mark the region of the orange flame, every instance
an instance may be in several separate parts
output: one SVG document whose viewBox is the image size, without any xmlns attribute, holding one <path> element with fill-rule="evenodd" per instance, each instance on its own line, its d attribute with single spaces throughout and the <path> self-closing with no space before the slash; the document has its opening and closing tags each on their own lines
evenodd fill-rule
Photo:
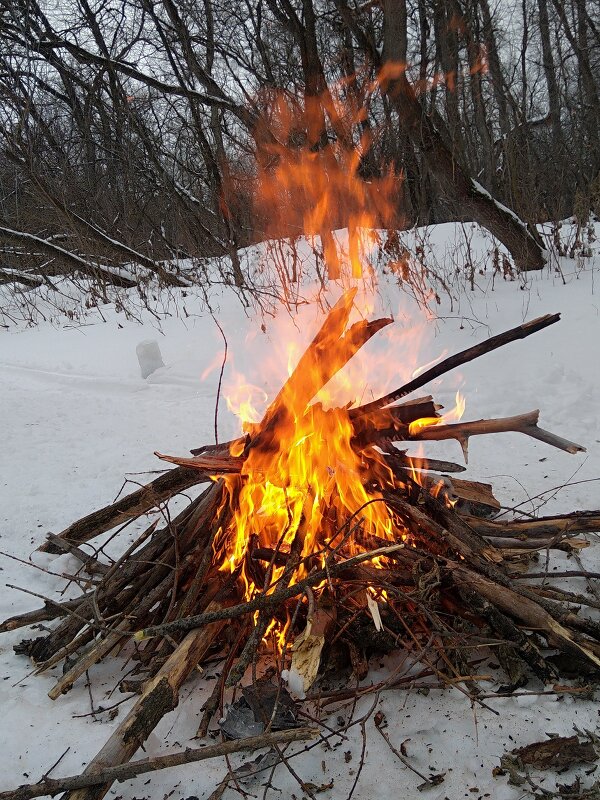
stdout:
<svg viewBox="0 0 600 800">
<path fill-rule="evenodd" d="M 300 580 L 315 568 L 322 568 L 330 551 L 340 546 L 350 553 L 359 551 L 361 534 L 393 541 L 404 537 L 403 526 L 383 500 L 383 491 L 398 484 L 381 453 L 370 445 L 359 451 L 353 444 L 354 431 L 348 409 L 332 391 L 328 380 L 341 367 L 339 342 L 325 342 L 317 357 L 306 359 L 297 339 L 281 334 L 287 345 L 288 382 L 265 412 L 267 394 L 238 375 L 228 391 L 227 403 L 242 421 L 243 431 L 251 434 L 249 446 L 237 440 L 234 456 L 246 451 L 241 474 L 224 477 L 233 513 L 232 523 L 215 537 L 214 549 L 223 570 L 239 574 L 247 599 L 256 591 L 272 592 L 280 580 Z M 311 103 L 300 109 L 282 94 L 270 97 L 268 127 L 256 129 L 259 148 L 258 194 L 265 224 L 273 236 L 300 234 L 320 235 L 329 276 L 352 286 L 363 274 L 364 256 L 370 246 L 373 227 L 398 227 L 399 217 L 395 199 L 402 176 L 390 172 L 365 180 L 362 174 L 372 141 L 365 134 L 355 146 L 340 138 L 321 147 L 313 138 L 325 106 L 330 118 L 349 115 L 354 122 L 362 120 L 363 110 L 342 109 L 332 96 L 317 111 Z M 418 420 L 411 433 L 429 425 L 459 419 L 465 404 L 459 394 L 455 409 L 441 418 Z M 418 351 L 402 340 L 406 361 L 403 367 L 409 378 Z M 289 623 L 275 623 L 271 630 L 282 648 Z M 334 238 L 332 230 L 348 227 L 348 243 L 346 251 Z M 346 399 L 355 400 L 357 381 L 345 381 Z M 357 313 L 364 319 L 372 310 L 368 296 Z M 348 317 L 357 292 L 353 292 L 347 306 Z M 385 600 L 385 593 L 379 592 L 376 599 Z M 295 369 L 299 359 L 303 369 Z"/>
<path fill-rule="evenodd" d="M 371 236 L 370 229 L 398 227 L 400 214 L 395 201 L 403 176 L 392 171 L 380 172 L 372 164 L 367 168 L 372 142 L 370 133 L 363 133 L 357 145 L 347 141 L 344 134 L 337 135 L 335 141 L 328 141 L 324 125 L 324 110 L 347 131 L 364 119 L 364 109 L 345 108 L 331 95 L 300 107 L 281 93 L 270 96 L 268 118 L 257 133 L 259 170 L 256 191 L 267 234 L 274 237 L 299 235 L 320 236 L 329 276 L 333 280 L 346 276 L 356 279 L 363 275 L 363 252 L 369 248 Z M 332 232 L 341 228 L 348 228 L 348 249 L 343 253 Z M 367 181 L 363 173 L 368 169 L 373 173 Z M 315 141 L 315 130 L 321 138 Z"/>
<path fill-rule="evenodd" d="M 439 417 L 428 417 L 417 419 L 409 424 L 409 436 L 415 436 L 421 431 L 428 426 L 449 424 L 460 421 L 465 411 L 466 403 L 464 396 L 457 390 L 455 398 L 455 406 L 447 413 Z"/>
</svg>

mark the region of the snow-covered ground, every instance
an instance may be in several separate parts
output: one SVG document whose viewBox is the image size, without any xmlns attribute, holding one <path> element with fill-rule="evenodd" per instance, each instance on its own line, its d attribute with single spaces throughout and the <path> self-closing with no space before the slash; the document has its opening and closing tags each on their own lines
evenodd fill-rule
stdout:
<svg viewBox="0 0 600 800">
<path fill-rule="evenodd" d="M 141 311 L 142 323 L 129 320 L 111 304 L 89 314 L 74 322 L 59 314 L 32 327 L 9 323 L 0 334 L 0 418 L 3 423 L 0 487 L 0 581 L 48 596 L 58 595 L 65 583 L 57 574 L 77 568 L 74 559 L 34 553 L 47 531 L 59 532 L 72 521 L 115 498 L 125 479 L 144 483 L 162 466 L 152 451 L 185 455 L 190 448 L 214 441 L 214 407 L 224 343 L 216 324 L 192 291 L 181 301 L 187 312 L 162 318 Z M 562 312 L 560 324 L 497 351 L 426 387 L 448 408 L 458 388 L 467 397 L 466 419 L 515 414 L 541 408 L 540 425 L 586 446 L 587 453 L 572 456 L 515 433 L 471 439 L 467 477 L 492 482 L 502 505 L 545 514 L 600 508 L 600 285 L 600 246 L 592 241 L 593 258 L 554 260 L 542 273 L 511 281 L 492 275 L 483 240 L 475 230 L 466 241 L 463 227 L 446 225 L 430 231 L 424 241 L 425 261 L 442 266 L 449 281 L 456 264 L 475 258 L 474 286 L 452 302 L 442 290 L 434 315 L 426 314 L 389 274 L 380 282 L 370 315 L 392 313 L 396 322 L 368 344 L 337 388 L 337 398 L 366 400 L 402 383 L 416 367 L 544 313 Z M 486 701 L 490 708 L 472 708 L 459 690 L 434 690 L 428 693 L 386 692 L 379 703 L 389 722 L 387 733 L 398 748 L 403 740 L 412 763 L 421 773 L 446 773 L 445 781 L 427 793 L 432 800 L 466 797 L 516 800 L 524 792 L 491 775 L 503 751 L 541 739 L 548 733 L 571 734 L 573 726 L 597 730 L 598 706 L 590 701 L 534 695 Z M 59 672 L 33 676 L 30 661 L 13 653 L 13 643 L 40 632 L 26 630 L 0 635 L 0 789 L 39 779 L 68 748 L 53 775 L 78 773 L 100 748 L 129 706 L 125 702 L 113 720 L 107 712 L 90 716 L 90 692 L 95 707 L 112 705 L 120 699 L 114 659 L 91 670 L 89 691 L 83 680 L 55 703 L 46 696 Z M 227 336 L 229 352 L 224 382 L 231 392 L 246 379 L 254 384 L 253 398 L 259 405 L 277 390 L 288 367 L 283 342 L 295 338 L 297 353 L 315 331 L 320 313 L 314 305 L 301 305 L 299 316 L 257 317 L 244 311 L 237 298 L 225 291 L 212 299 L 215 316 Z M 225 775 L 226 763 L 216 759 L 114 785 L 110 795 L 125 798 L 206 798 Z M 363 744 L 358 724 L 342 738 L 332 738 L 333 751 L 321 745 L 294 760 L 301 779 L 319 786 L 334 781 L 323 797 L 345 798 L 354 782 Z M 412 797 L 420 780 L 397 761 L 370 721 L 366 727 L 365 767 L 354 792 L 356 798 Z M 213 683 L 201 680 L 185 686 L 179 707 L 161 723 L 146 745 L 147 756 L 192 746 L 201 706 Z M 145 380 L 140 377 L 135 345 L 146 339 L 157 339 L 166 366 Z M 0 594 L 0 619 L 39 606 L 40 600 L 4 585 Z M 300 788 L 285 768 L 278 767 L 269 797 L 301 796 Z M 238 433 L 238 422 L 222 401 L 219 411 L 219 437 L 224 440 Z M 457 443 L 434 443 L 427 452 L 458 461 L 462 457 Z M 598 569 L 598 548 L 593 544 L 582 554 L 587 564 Z M 367 683 L 384 675 L 386 660 L 374 660 Z M 264 775 L 248 786 L 251 796 L 263 796 Z M 358 719 L 372 700 L 368 698 L 353 711 Z M 351 713 L 350 707 L 339 707 L 331 719 Z M 128 543 L 139 528 L 131 526 L 123 536 Z M 529 691 L 542 688 L 532 680 Z"/>
</svg>

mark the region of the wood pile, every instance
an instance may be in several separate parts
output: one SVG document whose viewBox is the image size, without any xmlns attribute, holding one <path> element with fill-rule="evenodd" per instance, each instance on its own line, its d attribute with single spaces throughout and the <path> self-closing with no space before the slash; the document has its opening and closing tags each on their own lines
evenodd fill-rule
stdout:
<svg viewBox="0 0 600 800">
<path fill-rule="evenodd" d="M 573 454 L 585 448 L 538 427 L 538 410 L 507 418 L 440 424 L 439 407 L 431 396 L 403 399 L 450 370 L 559 321 L 559 315 L 542 316 L 439 362 L 390 394 L 363 406 L 335 410 L 335 421 L 350 425 L 349 442 L 359 465 L 352 472 L 367 500 L 341 514 L 334 465 L 331 488 L 320 496 L 319 538 L 307 548 L 307 527 L 313 505 L 306 503 L 293 529 L 266 542 L 260 508 L 256 510 L 256 530 L 245 529 L 243 553 L 233 560 L 232 545 L 244 487 L 251 478 L 248 466 L 281 456 L 282 433 L 330 414 L 311 400 L 373 335 L 391 321 L 386 319 L 348 324 L 354 293 L 348 291 L 334 307 L 261 421 L 235 442 L 198 448 L 187 458 L 159 455 L 177 466 L 126 497 L 79 520 L 45 542 L 40 550 L 76 555 L 90 579 L 81 596 L 64 602 L 47 599 L 42 607 L 2 622 L 0 632 L 56 619 L 56 626 L 44 636 L 24 640 L 14 649 L 32 659 L 40 673 L 64 662 L 64 672 L 49 694 L 57 700 L 100 661 L 121 652 L 133 660 L 136 669 L 122 681 L 121 691 L 138 693 L 137 701 L 83 774 L 72 782 L 38 784 L 0 795 L 15 800 L 63 791 L 69 800 L 100 800 L 115 780 L 135 774 L 128 763 L 164 715 L 177 706 L 181 685 L 204 660 L 220 652 L 224 663 L 199 725 L 202 737 L 221 708 L 227 687 L 256 684 L 259 663 L 269 649 L 278 679 L 283 669 L 298 673 L 308 696 L 319 708 L 361 694 L 361 689 L 340 688 L 328 692 L 319 687 L 319 677 L 326 669 L 350 670 L 359 681 L 366 676 L 371 652 L 407 648 L 420 660 L 426 674 L 441 682 L 461 686 L 471 699 L 481 698 L 472 651 L 485 645 L 501 655 L 511 692 L 532 674 L 546 684 L 557 684 L 560 662 L 548 653 L 567 655 L 569 663 L 600 669 L 600 624 L 580 607 L 599 607 L 593 596 L 575 594 L 546 581 L 537 585 L 530 567 L 538 553 L 557 549 L 577 554 L 588 542 L 577 534 L 600 530 L 600 512 L 578 512 L 562 516 L 499 521 L 491 518 L 500 508 L 490 485 L 456 478 L 464 466 L 410 455 L 395 444 L 455 438 L 467 456 L 469 437 L 511 431 L 521 433 Z M 92 555 L 81 546 L 158 508 L 165 508 L 172 497 L 202 482 L 207 487 L 174 518 L 149 525 L 116 561 L 108 564 L 99 548 Z M 306 728 L 276 733 L 270 719 L 265 721 L 263 743 L 275 744 L 312 735 Z M 372 527 L 367 509 L 378 506 L 389 523 L 384 536 Z M 301 487 L 316 505 L 314 486 Z"/>
</svg>

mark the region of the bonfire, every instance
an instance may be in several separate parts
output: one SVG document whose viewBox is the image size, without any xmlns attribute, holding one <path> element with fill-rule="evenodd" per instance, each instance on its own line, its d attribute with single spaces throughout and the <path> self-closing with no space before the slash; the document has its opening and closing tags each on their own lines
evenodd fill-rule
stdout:
<svg viewBox="0 0 600 800">
<path fill-rule="evenodd" d="M 76 522 L 41 545 L 41 550 L 75 554 L 90 577 L 89 588 L 78 598 L 62 602 L 47 600 L 42 608 L 5 621 L 0 627 L 4 631 L 55 618 L 59 622 L 48 635 L 22 641 L 15 649 L 33 659 L 40 673 L 65 661 L 65 671 L 49 694 L 55 700 L 101 660 L 123 651 L 137 664 L 134 673 L 122 681 L 121 690 L 140 694 L 130 711 L 80 777 L 49 779 L 1 796 L 17 799 L 68 790 L 68 798 L 95 800 L 105 795 L 113 781 L 152 769 L 247 748 L 274 746 L 315 735 L 315 729 L 300 725 L 293 710 L 300 701 L 309 702 L 317 715 L 335 703 L 378 688 L 360 683 L 368 674 L 370 653 L 408 649 L 423 666 L 419 675 L 461 687 L 473 702 L 482 702 L 473 650 L 485 646 L 497 652 L 507 674 L 507 692 L 523 684 L 531 673 L 548 685 L 557 683 L 560 662 L 548 657 L 549 652 L 566 654 L 570 663 L 600 667 L 600 625 L 571 605 L 593 603 L 554 586 L 530 584 L 529 564 L 536 552 L 553 548 L 575 552 L 587 543 L 575 534 L 600 528 L 599 515 L 581 512 L 559 517 L 506 521 L 489 519 L 500 508 L 490 485 L 456 478 L 462 465 L 408 454 L 414 442 L 455 439 L 467 458 L 469 437 L 513 430 L 574 454 L 584 448 L 538 426 L 538 410 L 503 419 L 461 421 L 462 400 L 445 416 L 432 397 L 413 394 L 448 371 L 557 322 L 558 314 L 537 318 L 428 367 L 403 386 L 368 404 L 326 407 L 314 398 L 370 338 L 392 322 L 389 318 L 349 323 L 356 291 L 344 292 L 259 422 L 245 422 L 243 437 L 227 443 L 196 448 L 190 457 L 158 456 L 177 465 L 146 486 Z M 181 754 L 128 763 L 166 712 L 175 708 L 185 678 L 217 652 L 223 657 L 221 674 L 206 705 L 197 735 L 205 736 L 213 718 L 220 717 L 229 687 L 241 687 L 245 704 L 254 711 L 259 735 L 246 736 L 225 720 L 222 731 L 233 741 Z M 162 529 L 155 520 L 113 564 L 83 551 L 81 545 L 150 511 L 191 486 L 204 483 L 208 486 Z M 399 686 L 408 679 L 392 675 L 385 688 Z"/>
<path fill-rule="evenodd" d="M 537 552 L 555 548 L 575 553 L 588 543 L 576 534 L 600 529 L 600 514 L 587 511 L 551 518 L 499 521 L 490 517 L 501 508 L 490 485 L 458 478 L 462 465 L 423 457 L 415 443 L 453 439 L 460 443 L 466 460 L 471 437 L 514 431 L 574 454 L 585 448 L 539 427 L 537 410 L 502 419 L 462 421 L 463 397 L 445 415 L 433 397 L 417 392 L 452 369 L 558 322 L 558 313 L 540 317 L 417 371 L 409 382 L 367 404 L 322 402 L 324 388 L 391 319 L 371 319 L 363 307 L 351 324 L 358 289 L 345 289 L 260 420 L 242 411 L 243 435 L 234 441 L 195 448 L 190 458 L 156 454 L 175 466 L 147 485 L 76 522 L 41 545 L 42 551 L 75 555 L 91 578 L 80 597 L 66 601 L 46 600 L 43 607 L 3 622 L 0 631 L 58 619 L 51 632 L 15 646 L 43 672 L 63 663 L 65 671 L 48 694 L 58 700 L 97 663 L 121 653 L 136 664 L 119 687 L 140 696 L 82 775 L 43 781 L 0 795 L 0 800 L 18 800 L 66 790 L 69 800 L 101 800 L 114 781 L 154 769 L 246 749 L 274 747 L 279 760 L 284 743 L 327 733 L 328 727 L 314 728 L 332 704 L 424 679 L 459 687 L 474 704 L 485 702 L 477 678 L 482 646 L 490 649 L 506 669 L 508 693 L 525 682 L 529 673 L 554 687 L 561 662 L 549 655 L 565 654 L 569 663 L 600 668 L 600 624 L 579 609 L 595 601 L 548 584 L 536 585 L 529 567 Z M 275 236 L 285 221 L 320 241 L 329 279 L 357 287 L 373 229 L 398 227 L 395 174 L 365 182 L 358 173 L 368 142 L 355 149 L 339 142 L 329 147 L 330 158 L 316 147 L 294 145 L 297 116 L 280 97 L 265 137 L 256 188 Z M 205 737 L 213 719 L 231 741 L 178 754 L 128 763 L 162 718 L 177 705 L 183 681 L 218 653 L 222 670 L 203 711 L 197 737 Z M 199 483 L 207 487 L 176 516 L 150 524 L 117 560 L 107 563 L 99 546 L 92 555 L 80 547 L 115 529 L 113 540 L 129 524 Z M 421 672 L 393 673 L 384 685 L 364 683 L 372 653 L 408 651 Z M 349 244 L 343 258 L 331 231 L 346 226 Z M 410 264 L 390 262 L 389 268 L 409 280 Z M 238 688 L 242 695 L 227 718 L 223 710 Z M 311 712 L 298 712 L 300 702 L 310 703 Z M 403 358 L 390 351 L 390 364 Z M 582 691 L 560 684 L 560 691 Z"/>
</svg>

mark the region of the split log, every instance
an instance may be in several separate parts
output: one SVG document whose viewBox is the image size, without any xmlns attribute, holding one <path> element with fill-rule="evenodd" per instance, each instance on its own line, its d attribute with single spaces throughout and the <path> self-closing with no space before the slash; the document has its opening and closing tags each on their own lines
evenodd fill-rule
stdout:
<svg viewBox="0 0 600 800">
<path fill-rule="evenodd" d="M 178 704 L 180 688 L 189 675 L 203 657 L 214 640 L 225 625 L 225 621 L 216 621 L 201 629 L 189 633 L 156 674 L 145 686 L 142 694 L 128 714 L 85 770 L 84 775 L 96 775 L 107 768 L 127 763 L 148 737 L 165 714 L 173 710 Z M 64 800 L 101 800 L 107 793 L 114 779 L 109 778 L 107 782 L 99 785 L 94 781 L 91 787 L 72 790 L 64 796 Z M 217 605 L 213 604 L 210 608 L 212 612 L 219 610 Z"/>
<path fill-rule="evenodd" d="M 37 784 L 24 784 L 13 790 L 0 792 L 0 800 L 31 800 L 36 797 L 45 796 L 53 796 L 61 792 L 92 788 L 102 784 L 111 784 L 116 781 L 122 782 L 147 773 L 246 751 L 255 751 L 276 745 L 283 745 L 316 737 L 319 729 L 304 727 L 267 733 L 252 737 L 224 742 L 197 749 L 188 748 L 181 752 L 144 759 L 116 766 L 110 766 L 94 773 L 58 778 L 43 777 Z"/>
<path fill-rule="evenodd" d="M 564 515 L 540 517 L 535 519 L 501 521 L 495 520 L 484 520 L 474 517 L 465 516 L 465 521 L 483 535 L 487 537 L 552 537 L 560 534 L 594 532 L 600 532 L 600 511 L 582 511 Z"/>
<path fill-rule="evenodd" d="M 207 480 L 212 476 L 228 474 L 235 474 L 240 472 L 244 462 L 244 458 L 227 454 L 219 455 L 198 455 L 191 458 L 177 457 L 164 454 L 155 451 L 155 455 L 162 460 L 179 465 L 181 467 L 188 469 L 198 470 L 200 474 L 205 475 Z"/>
<path fill-rule="evenodd" d="M 208 474 L 202 474 L 196 469 L 192 470 L 179 468 L 169 471 L 139 489 L 109 505 L 90 514 L 73 523 L 59 534 L 53 536 L 45 543 L 38 548 L 40 552 L 59 553 L 63 550 L 56 542 L 57 537 L 73 544 L 81 544 L 147 512 L 178 493 L 209 478 Z"/>
<path fill-rule="evenodd" d="M 476 481 L 468 481 L 452 477 L 446 478 L 451 490 L 451 499 L 459 502 L 458 510 L 462 513 L 464 507 L 479 509 L 488 514 L 499 511 L 501 507 L 500 503 L 494 495 L 492 485 Z M 437 476 L 428 476 L 435 480 Z"/>
<path fill-rule="evenodd" d="M 500 510 L 501 505 L 493 493 L 492 485 L 476 481 L 469 481 L 433 473 L 428 473 L 418 476 L 419 484 L 436 496 L 440 496 L 451 502 L 464 519 L 463 509 L 468 508 L 472 514 L 490 514 Z"/>
</svg>

